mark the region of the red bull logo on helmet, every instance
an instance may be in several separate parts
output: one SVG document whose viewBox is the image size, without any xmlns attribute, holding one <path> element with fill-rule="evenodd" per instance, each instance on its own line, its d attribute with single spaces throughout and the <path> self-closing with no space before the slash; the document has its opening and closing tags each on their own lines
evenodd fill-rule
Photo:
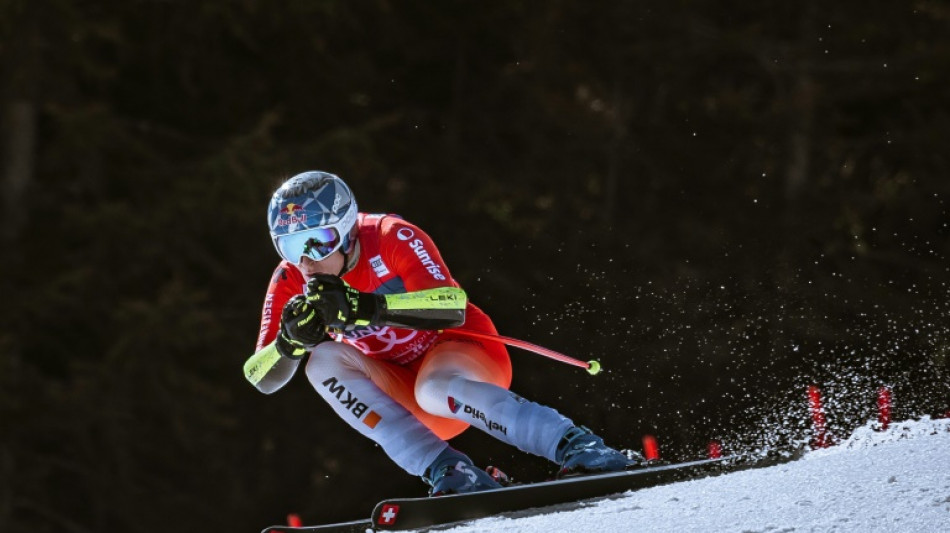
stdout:
<svg viewBox="0 0 950 533">
<path fill-rule="evenodd" d="M 277 221 L 278 226 L 287 226 L 297 224 L 306 224 L 307 218 L 307 214 L 304 212 L 297 214 L 305 209 L 301 204 L 289 203 L 284 207 L 279 210 L 280 216 Z"/>
</svg>

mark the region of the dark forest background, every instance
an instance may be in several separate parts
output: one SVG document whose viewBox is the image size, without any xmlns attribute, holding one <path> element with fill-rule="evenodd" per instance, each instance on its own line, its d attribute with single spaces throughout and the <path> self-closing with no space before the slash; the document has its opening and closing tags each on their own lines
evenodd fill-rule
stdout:
<svg viewBox="0 0 950 533">
<path fill-rule="evenodd" d="M 872 417 L 876 387 L 893 386 L 898 417 L 938 415 L 950 408 L 947 202 L 950 197 L 950 4 L 937 0 L 816 2 L 664 1 L 140 1 L 0 0 L 0 90 L 2 199 L 0 305 L 0 530 L 42 532 L 256 531 L 297 511 L 309 522 L 358 518 L 381 496 L 424 494 L 425 487 L 334 417 L 301 375 L 273 397 L 261 395 L 243 380 L 241 368 L 255 344 L 263 294 L 277 259 L 266 232 L 265 205 L 280 179 L 311 168 L 336 172 L 354 188 L 363 211 L 399 213 L 431 233 L 455 276 L 503 332 L 585 359 L 601 358 L 606 372 L 598 377 L 514 350 L 515 390 L 590 425 L 612 445 L 638 447 L 642 434 L 655 434 L 668 458 L 698 456 L 712 437 L 733 449 L 807 439 L 805 385 L 821 383 L 829 400 L 832 429 L 842 433 Z M 471 430 L 454 442 L 482 465 L 496 464 L 518 479 L 543 479 L 552 467 Z"/>
</svg>

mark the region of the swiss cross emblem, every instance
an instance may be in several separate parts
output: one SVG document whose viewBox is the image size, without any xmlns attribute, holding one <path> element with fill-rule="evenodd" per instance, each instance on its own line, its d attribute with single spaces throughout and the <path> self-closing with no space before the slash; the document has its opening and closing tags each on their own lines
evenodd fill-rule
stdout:
<svg viewBox="0 0 950 533">
<path fill-rule="evenodd" d="M 382 508 L 381 512 L 379 516 L 378 523 L 382 525 L 391 525 L 395 524 L 399 510 L 399 505 L 385 504 Z"/>
</svg>

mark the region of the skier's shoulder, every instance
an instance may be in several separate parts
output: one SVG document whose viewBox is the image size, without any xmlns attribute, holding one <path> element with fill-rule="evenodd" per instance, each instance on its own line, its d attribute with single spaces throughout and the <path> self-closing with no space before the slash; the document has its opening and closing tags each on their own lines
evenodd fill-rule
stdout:
<svg viewBox="0 0 950 533">
<path fill-rule="evenodd" d="M 361 214 L 360 221 L 361 233 L 368 231 L 373 232 L 381 242 L 388 243 L 395 241 L 398 243 L 410 241 L 418 237 L 426 237 L 424 231 L 416 225 L 397 214 L 388 213 L 384 214 Z"/>
<path fill-rule="evenodd" d="M 278 288 L 291 287 L 298 290 L 306 281 L 303 275 L 297 267 L 288 261 L 282 260 L 275 269 L 272 275 L 269 292 L 273 293 Z"/>
</svg>

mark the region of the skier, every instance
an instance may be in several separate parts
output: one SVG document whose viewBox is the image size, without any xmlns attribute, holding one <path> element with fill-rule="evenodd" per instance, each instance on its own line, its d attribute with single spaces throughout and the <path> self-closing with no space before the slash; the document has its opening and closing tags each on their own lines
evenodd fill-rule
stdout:
<svg viewBox="0 0 950 533">
<path fill-rule="evenodd" d="M 471 303 L 453 278 L 430 237 L 419 228 L 397 216 L 359 213 L 352 191 L 338 176 L 318 170 L 295 175 L 278 187 L 269 204 L 268 221 L 274 245 L 281 258 L 266 293 L 256 353 L 244 364 L 245 377 L 267 395 L 285 386 L 307 354 L 306 375 L 318 394 L 355 430 L 376 442 L 398 466 L 428 483 L 430 496 L 500 488 L 499 482 L 446 442 L 472 425 L 510 445 L 558 463 L 561 473 L 618 471 L 637 463 L 625 454 L 605 445 L 601 438 L 552 409 L 526 400 L 508 390 L 513 374 L 504 344 L 475 340 L 455 331 L 465 330 L 496 334 L 489 316 Z"/>
</svg>

